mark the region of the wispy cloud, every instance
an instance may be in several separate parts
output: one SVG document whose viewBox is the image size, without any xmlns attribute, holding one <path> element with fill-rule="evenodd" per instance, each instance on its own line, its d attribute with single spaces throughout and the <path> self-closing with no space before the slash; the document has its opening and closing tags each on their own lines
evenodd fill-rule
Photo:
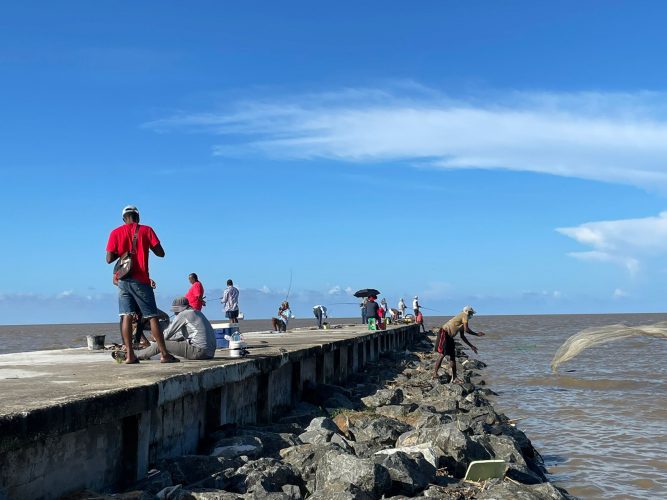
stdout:
<svg viewBox="0 0 667 500">
<path fill-rule="evenodd" d="M 151 129 L 165 131 L 181 130 L 207 133 L 225 137 L 225 142 L 212 147 L 215 155 L 250 154 L 293 159 L 327 158 L 350 162 L 404 161 L 448 169 L 508 169 L 636 185 L 667 188 L 667 94 L 646 92 L 630 93 L 525 93 L 515 92 L 462 99 L 453 99 L 434 91 L 413 86 L 408 89 L 350 89 L 339 92 L 297 96 L 280 99 L 239 102 L 226 110 L 201 113 L 182 113 L 146 124 Z"/>
<path fill-rule="evenodd" d="M 623 266 L 632 274 L 639 271 L 641 259 L 663 255 L 667 253 L 667 210 L 656 216 L 641 218 L 606 221 L 588 222 L 574 227 L 556 228 L 558 232 L 575 240 L 581 244 L 592 248 L 592 250 L 581 252 L 571 252 L 569 256 L 584 260 L 614 263 Z"/>
</svg>

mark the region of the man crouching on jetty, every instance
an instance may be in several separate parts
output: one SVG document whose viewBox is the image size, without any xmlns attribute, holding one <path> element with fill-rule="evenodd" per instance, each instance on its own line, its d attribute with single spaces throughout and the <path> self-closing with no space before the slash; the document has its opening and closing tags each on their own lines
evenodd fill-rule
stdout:
<svg viewBox="0 0 667 500">
<path fill-rule="evenodd" d="M 449 356 L 452 375 L 451 381 L 454 383 L 463 383 L 457 378 L 456 363 L 456 351 L 454 339 L 459 332 L 462 340 L 477 354 L 477 348 L 468 341 L 465 335 L 465 333 L 476 336 L 485 336 L 483 332 L 475 332 L 469 328 L 469 320 L 475 313 L 474 309 L 470 306 L 466 306 L 461 312 L 452 318 L 441 327 L 438 333 L 436 343 L 436 350 L 439 354 L 435 366 L 433 378 L 437 379 L 440 367 L 445 356 Z"/>
<path fill-rule="evenodd" d="M 113 278 L 119 289 L 119 313 L 122 319 L 121 331 L 126 350 L 125 363 L 132 364 L 140 362 L 133 351 L 132 340 L 132 313 L 140 313 L 142 317 L 150 322 L 151 334 L 157 342 L 161 356 L 161 362 L 170 363 L 180 361 L 167 351 L 163 335 L 158 322 L 159 313 L 156 304 L 155 297 L 148 269 L 149 249 L 158 257 L 164 257 L 165 253 L 156 234 L 150 226 L 139 225 L 139 210 L 134 206 L 129 205 L 123 209 L 122 214 L 124 224 L 112 231 L 109 238 L 106 250 L 106 260 L 109 265 L 126 253 L 130 253 L 132 262 L 129 274 L 119 279 L 116 274 Z"/>
<path fill-rule="evenodd" d="M 195 360 L 210 359 L 214 357 L 216 346 L 215 332 L 210 322 L 201 311 L 193 309 L 187 297 L 179 297 L 173 300 L 171 310 L 177 315 L 163 333 L 167 347 L 171 353 L 189 360 Z M 146 360 L 158 354 L 159 350 L 156 343 L 135 353 L 140 360 Z"/>
</svg>

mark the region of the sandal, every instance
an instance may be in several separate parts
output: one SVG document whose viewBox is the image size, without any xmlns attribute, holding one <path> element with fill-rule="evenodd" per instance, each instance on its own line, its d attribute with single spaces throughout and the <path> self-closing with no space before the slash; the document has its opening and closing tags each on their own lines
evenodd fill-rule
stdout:
<svg viewBox="0 0 667 500">
<path fill-rule="evenodd" d="M 120 350 L 115 350 L 111 352 L 111 357 L 119 364 L 124 362 L 126 358 L 126 351 Z"/>
<path fill-rule="evenodd" d="M 172 355 L 168 358 L 164 358 L 159 361 L 162 363 L 176 363 L 180 362 L 180 359 L 176 358 L 176 357 Z"/>
</svg>

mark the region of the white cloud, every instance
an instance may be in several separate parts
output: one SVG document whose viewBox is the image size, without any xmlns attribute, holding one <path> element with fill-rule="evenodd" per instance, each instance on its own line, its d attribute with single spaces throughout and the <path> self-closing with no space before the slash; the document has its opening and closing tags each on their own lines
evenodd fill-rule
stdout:
<svg viewBox="0 0 667 500">
<path fill-rule="evenodd" d="M 576 259 L 613 263 L 625 267 L 632 275 L 640 269 L 640 261 L 645 258 L 663 255 L 667 253 L 667 210 L 656 216 L 641 218 L 607 221 L 589 222 L 574 227 L 556 228 L 558 232 L 575 240 L 581 244 L 593 248 L 589 251 L 575 252 L 568 254 Z"/>
<path fill-rule="evenodd" d="M 388 160 L 401 160 L 450 169 L 472 168 L 517 170 L 653 187 L 667 188 L 667 94 L 643 92 L 633 93 L 510 93 L 474 99 L 451 99 L 431 90 L 413 87 L 407 90 L 349 89 L 342 92 L 300 96 L 276 100 L 243 102 L 226 111 L 179 115 L 145 124 L 150 128 L 158 130 L 186 129 L 230 137 L 230 141 L 214 147 L 215 154 L 255 154 L 294 159 L 326 158 L 352 162 L 378 162 Z"/>
<path fill-rule="evenodd" d="M 329 289 L 327 293 L 330 295 L 339 295 L 343 292 L 342 288 L 338 285 L 337 285 Z"/>
<path fill-rule="evenodd" d="M 612 297 L 617 299 L 627 297 L 629 294 L 625 291 L 623 289 L 617 288 L 613 291 L 612 296 Z"/>
</svg>

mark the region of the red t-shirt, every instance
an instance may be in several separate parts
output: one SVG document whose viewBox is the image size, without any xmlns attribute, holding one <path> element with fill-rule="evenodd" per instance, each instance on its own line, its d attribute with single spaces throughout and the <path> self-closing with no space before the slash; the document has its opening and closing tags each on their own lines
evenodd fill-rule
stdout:
<svg viewBox="0 0 667 500">
<path fill-rule="evenodd" d="M 149 255 L 149 249 L 153 248 L 160 243 L 159 239 L 151 227 L 139 224 L 139 228 L 137 238 L 136 252 L 132 258 L 132 268 L 127 278 L 133 279 L 146 284 L 150 284 L 148 264 Z M 132 249 L 132 241 L 136 225 L 136 223 L 125 224 L 113 230 L 110 234 L 106 250 L 108 252 L 113 252 L 120 256 Z"/>
<path fill-rule="evenodd" d="M 198 281 L 193 283 L 189 290 L 185 296 L 188 300 L 191 307 L 196 310 L 201 310 L 203 306 L 203 302 L 202 298 L 204 295 L 204 291 L 202 283 Z"/>
</svg>

